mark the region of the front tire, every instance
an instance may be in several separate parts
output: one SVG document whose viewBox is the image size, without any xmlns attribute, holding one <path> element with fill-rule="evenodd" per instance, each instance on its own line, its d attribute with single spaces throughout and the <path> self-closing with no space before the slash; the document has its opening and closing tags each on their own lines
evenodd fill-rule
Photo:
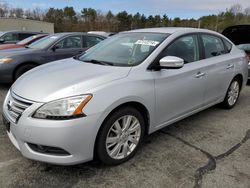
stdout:
<svg viewBox="0 0 250 188">
<path fill-rule="evenodd" d="M 228 88 L 226 96 L 223 102 L 222 103 L 223 107 L 227 109 L 229 109 L 233 108 L 236 104 L 238 100 L 240 92 L 241 84 L 240 80 L 236 77 L 237 78 L 234 78 L 230 84 L 229 88 Z"/>
<path fill-rule="evenodd" d="M 122 163 L 128 160 L 133 157 L 141 143 L 142 142 L 145 130 L 145 122 L 143 117 L 139 111 L 134 108 L 130 107 L 123 107 L 112 113 L 104 123 L 99 133 L 96 146 L 96 150 L 97 156 L 101 162 L 107 165 L 117 165 Z"/>
</svg>

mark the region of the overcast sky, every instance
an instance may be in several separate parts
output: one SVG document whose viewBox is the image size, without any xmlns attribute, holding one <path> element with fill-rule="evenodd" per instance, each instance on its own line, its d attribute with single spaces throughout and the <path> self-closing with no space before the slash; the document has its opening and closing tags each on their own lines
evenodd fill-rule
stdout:
<svg viewBox="0 0 250 188">
<path fill-rule="evenodd" d="M 197 18 L 204 15 L 211 14 L 217 14 L 222 11 L 230 7 L 235 4 L 241 4 L 243 8 L 250 7 L 250 0 L 0 0 L 9 3 L 12 7 L 32 8 L 37 6 L 41 8 L 46 9 L 50 7 L 62 8 L 66 6 L 74 6 L 75 10 L 80 11 L 84 7 L 89 7 L 106 11 L 110 10 L 115 13 L 125 10 L 130 13 L 134 13 L 138 12 L 143 13 L 147 15 L 154 14 L 152 15 L 159 14 L 161 15 L 166 14 L 170 17 L 192 18 Z"/>
</svg>

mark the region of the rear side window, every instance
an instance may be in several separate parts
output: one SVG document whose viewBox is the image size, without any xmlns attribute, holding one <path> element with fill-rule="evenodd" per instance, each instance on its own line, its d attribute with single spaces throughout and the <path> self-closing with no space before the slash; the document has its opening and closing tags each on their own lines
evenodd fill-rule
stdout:
<svg viewBox="0 0 250 188">
<path fill-rule="evenodd" d="M 211 35 L 202 35 L 202 40 L 205 52 L 205 58 L 209 58 L 221 55 L 226 53 L 226 51 L 224 47 L 224 45 L 220 37 L 218 37 Z"/>
<path fill-rule="evenodd" d="M 189 63 L 194 62 L 199 60 L 199 48 L 197 35 L 187 35 L 189 36 L 184 36 L 177 39 L 173 42 L 165 49 L 162 52 L 160 56 L 160 58 L 162 58 L 166 56 L 175 56 L 183 59 L 184 61 L 184 63 Z"/>
<path fill-rule="evenodd" d="M 228 40 L 224 39 L 223 39 L 226 49 L 227 52 L 229 53 L 232 49 L 232 45 Z"/>
</svg>

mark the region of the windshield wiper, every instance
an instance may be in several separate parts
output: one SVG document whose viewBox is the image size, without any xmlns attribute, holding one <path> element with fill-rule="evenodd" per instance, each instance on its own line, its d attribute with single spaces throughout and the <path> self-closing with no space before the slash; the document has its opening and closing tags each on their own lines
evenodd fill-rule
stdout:
<svg viewBox="0 0 250 188">
<path fill-rule="evenodd" d="M 96 64 L 103 65 L 108 65 L 113 66 L 114 64 L 110 62 L 101 61 L 93 59 L 91 60 L 83 60 L 84 62 Z"/>
</svg>

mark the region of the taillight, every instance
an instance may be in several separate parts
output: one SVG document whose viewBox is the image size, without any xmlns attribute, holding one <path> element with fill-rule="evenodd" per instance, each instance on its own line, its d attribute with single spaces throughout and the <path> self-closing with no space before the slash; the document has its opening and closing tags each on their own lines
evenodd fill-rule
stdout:
<svg viewBox="0 0 250 188">
<path fill-rule="evenodd" d="M 250 54 L 247 54 L 246 52 L 246 57 L 248 64 L 250 61 Z"/>
<path fill-rule="evenodd" d="M 250 55 L 248 54 L 247 53 L 246 57 L 248 61 L 249 63 L 250 61 Z"/>
</svg>

